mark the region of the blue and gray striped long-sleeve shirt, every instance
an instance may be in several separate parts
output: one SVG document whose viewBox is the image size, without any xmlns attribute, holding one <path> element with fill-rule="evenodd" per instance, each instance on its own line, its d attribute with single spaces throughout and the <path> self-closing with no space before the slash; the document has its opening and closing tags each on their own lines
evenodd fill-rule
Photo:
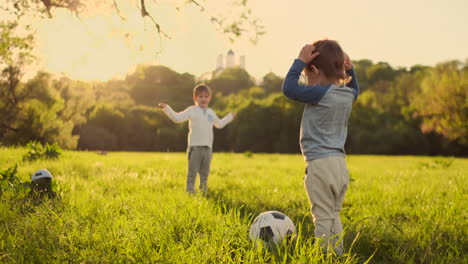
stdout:
<svg viewBox="0 0 468 264">
<path fill-rule="evenodd" d="M 351 81 L 345 86 L 330 85 L 326 86 L 315 85 L 311 86 L 299 85 L 298 81 L 301 73 L 306 64 L 302 60 L 296 59 L 287 74 L 282 87 L 283 94 L 289 98 L 306 104 L 302 118 L 300 133 L 300 147 L 306 161 L 333 156 L 345 156 L 344 146 L 346 141 L 348 120 L 351 112 L 353 100 L 356 100 L 359 94 L 359 86 L 354 69 L 345 72 L 352 77 Z"/>
</svg>

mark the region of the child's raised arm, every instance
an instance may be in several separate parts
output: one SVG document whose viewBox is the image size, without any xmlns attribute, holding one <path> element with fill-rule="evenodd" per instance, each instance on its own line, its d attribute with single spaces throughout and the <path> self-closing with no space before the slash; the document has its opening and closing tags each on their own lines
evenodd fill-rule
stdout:
<svg viewBox="0 0 468 264">
<path fill-rule="evenodd" d="M 285 96 L 296 101 L 309 104 L 315 104 L 319 102 L 329 88 L 318 85 L 310 86 L 299 85 L 298 83 L 301 73 L 306 65 L 319 55 L 319 52 L 314 52 L 315 48 L 313 45 L 307 44 L 302 49 L 298 57 L 294 62 L 285 78 L 284 83 L 283 81 L 282 91 Z"/>
<path fill-rule="evenodd" d="M 172 121 L 176 123 L 180 123 L 186 121 L 190 119 L 192 110 L 193 108 L 192 106 L 188 108 L 181 112 L 175 112 L 169 105 L 162 103 L 158 104 L 158 105 L 163 111 Z"/>
<path fill-rule="evenodd" d="M 354 93 L 355 97 L 354 100 L 356 100 L 360 92 L 360 90 L 357 78 L 351 61 L 348 55 L 346 53 L 345 55 L 345 61 L 344 65 L 345 65 L 346 74 L 350 76 L 351 78 L 350 83 L 349 81 L 346 85 L 351 88 L 354 89 Z"/>
<path fill-rule="evenodd" d="M 213 124 L 216 128 L 221 129 L 233 120 L 235 116 L 235 113 L 230 113 L 224 117 L 225 118 L 219 119 L 219 118 L 214 111 L 212 112 L 213 116 L 213 121 L 212 119 Z"/>
</svg>

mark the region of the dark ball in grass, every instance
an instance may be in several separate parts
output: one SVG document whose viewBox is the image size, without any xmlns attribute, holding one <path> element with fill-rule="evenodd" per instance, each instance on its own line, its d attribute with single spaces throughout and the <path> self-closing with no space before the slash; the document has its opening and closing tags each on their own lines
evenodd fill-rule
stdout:
<svg viewBox="0 0 468 264">
<path fill-rule="evenodd" d="M 29 197 L 35 201 L 40 201 L 46 197 L 49 198 L 54 198 L 58 195 L 52 190 L 52 179 L 53 179 L 52 175 L 49 171 L 45 169 L 41 169 L 33 174 L 32 176 L 31 189 L 29 193 Z"/>
</svg>

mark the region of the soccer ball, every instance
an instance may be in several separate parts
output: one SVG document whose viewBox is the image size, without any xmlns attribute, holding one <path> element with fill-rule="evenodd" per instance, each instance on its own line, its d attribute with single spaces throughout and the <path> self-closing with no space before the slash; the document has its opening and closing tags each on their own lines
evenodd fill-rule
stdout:
<svg viewBox="0 0 468 264">
<path fill-rule="evenodd" d="M 38 181 L 39 179 L 48 178 L 46 179 L 51 179 L 53 178 L 51 173 L 46 169 L 43 169 L 36 171 L 31 177 L 32 182 Z"/>
<path fill-rule="evenodd" d="M 282 240 L 288 237 L 292 237 L 295 231 L 295 227 L 293 223 L 289 217 L 282 213 L 277 211 L 268 211 L 262 213 L 256 217 L 253 223 L 250 228 L 249 236 L 256 246 L 258 240 L 265 244 L 270 245 L 274 244 L 275 245 L 281 244 Z"/>
<path fill-rule="evenodd" d="M 52 181 L 53 177 L 51 173 L 46 169 L 42 169 L 37 171 L 31 176 L 32 183 L 31 181 L 31 189 L 29 193 L 29 197 L 33 199 L 34 201 L 39 202 L 45 197 L 51 198 L 56 197 L 56 193 L 52 190 Z"/>
</svg>

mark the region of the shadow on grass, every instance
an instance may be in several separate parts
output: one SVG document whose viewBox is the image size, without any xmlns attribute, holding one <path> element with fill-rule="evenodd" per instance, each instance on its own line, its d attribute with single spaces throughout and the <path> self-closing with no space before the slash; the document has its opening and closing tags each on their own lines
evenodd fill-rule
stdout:
<svg viewBox="0 0 468 264">
<path fill-rule="evenodd" d="M 345 226 L 346 230 L 344 241 L 345 246 L 353 258 L 358 258 L 357 263 L 402 263 L 402 261 L 410 261 L 414 263 L 427 263 L 427 257 L 417 254 L 418 247 L 416 241 L 410 241 L 401 234 L 401 231 L 383 219 L 376 217 L 370 217 L 349 223 Z M 314 227 L 311 214 L 297 213 L 303 210 L 304 203 L 296 202 L 283 206 L 259 199 L 255 200 L 250 199 L 248 202 L 228 196 L 230 192 L 228 188 L 209 189 L 211 190 L 205 197 L 212 202 L 217 205 L 221 213 L 226 214 L 231 214 L 235 211 L 244 223 L 251 224 L 256 216 L 265 211 L 274 210 L 280 211 L 290 216 L 293 220 L 300 235 L 305 238 L 310 238 L 314 236 Z M 231 188 L 236 188 L 241 186 L 231 186 Z"/>
<path fill-rule="evenodd" d="M 292 219 L 295 225 L 302 233 L 302 235 L 309 236 L 314 236 L 314 228 L 311 214 L 309 213 L 303 214 L 303 203 L 295 201 L 291 202 L 287 206 L 271 203 L 269 203 L 267 199 L 255 199 L 257 200 L 247 202 L 240 199 L 236 199 L 229 196 L 229 188 L 215 188 L 217 189 L 211 189 L 205 197 L 219 207 L 221 213 L 228 214 L 233 211 L 237 211 L 241 219 L 249 223 L 252 223 L 255 217 L 266 211 L 279 211 L 285 214 Z M 230 188 L 241 188 L 241 186 L 231 186 Z"/>
<path fill-rule="evenodd" d="M 257 203 L 254 205 L 245 202 L 241 200 L 236 200 L 229 197 L 225 194 L 228 190 L 223 188 L 221 189 L 211 189 L 205 197 L 219 207 L 221 213 L 226 214 L 230 213 L 233 211 L 238 211 L 240 218 L 251 221 L 259 214 L 265 210 L 259 208 L 268 208 L 269 205 L 262 203 Z"/>
<path fill-rule="evenodd" d="M 387 263 L 391 264 L 408 263 L 466 263 L 459 251 L 448 243 L 439 239 L 435 239 L 429 243 L 419 237 L 415 237 L 407 233 L 399 227 L 399 223 L 393 221 L 382 217 L 377 216 L 375 217 L 367 217 L 356 221 L 348 226 L 345 241 L 345 245 L 352 245 L 352 251 L 356 253 L 363 259 L 367 259 L 372 256 L 371 263 Z"/>
</svg>

